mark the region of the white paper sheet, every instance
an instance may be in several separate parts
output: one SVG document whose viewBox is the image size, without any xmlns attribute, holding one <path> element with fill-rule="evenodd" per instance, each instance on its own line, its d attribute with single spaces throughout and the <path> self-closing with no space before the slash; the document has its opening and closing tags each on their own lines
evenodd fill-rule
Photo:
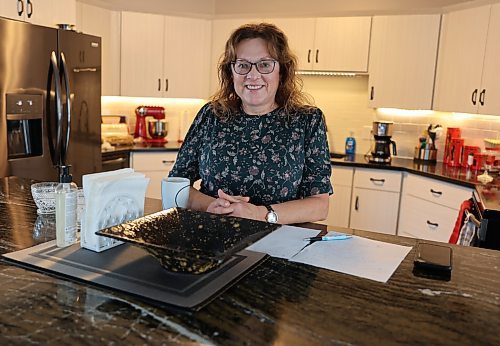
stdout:
<svg viewBox="0 0 500 346">
<path fill-rule="evenodd" d="M 412 248 L 404 246 L 372 240 L 356 236 L 345 240 L 317 241 L 305 247 L 308 243 L 304 238 L 316 236 L 320 231 L 310 229 L 285 225 L 248 247 L 248 250 L 266 253 L 273 257 L 283 258 L 295 262 L 302 263 L 380 282 L 386 283 Z M 330 231 L 327 235 L 334 235 L 340 233 Z"/>
<path fill-rule="evenodd" d="M 360 237 L 354 236 L 348 240 L 334 241 L 318 241 L 305 248 L 298 254 L 289 260 L 314 266 L 348 274 L 381 282 L 386 283 L 412 248 L 404 246 L 372 240 Z"/>
<path fill-rule="evenodd" d="M 317 230 L 285 225 L 251 245 L 246 249 L 253 251 L 265 253 L 273 257 L 289 259 L 300 251 L 304 246 L 308 244 L 308 241 L 304 241 L 304 238 L 315 236 L 321 232 Z"/>
</svg>

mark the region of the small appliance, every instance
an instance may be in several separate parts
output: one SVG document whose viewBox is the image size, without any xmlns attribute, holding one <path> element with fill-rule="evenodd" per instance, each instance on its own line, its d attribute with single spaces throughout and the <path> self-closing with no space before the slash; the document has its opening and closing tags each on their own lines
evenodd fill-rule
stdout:
<svg viewBox="0 0 500 346">
<path fill-rule="evenodd" d="M 393 128 L 393 122 L 385 121 L 375 121 L 373 123 L 372 132 L 375 139 L 371 152 L 369 156 L 369 162 L 380 163 L 391 163 L 391 152 L 390 148 L 392 144 L 392 154 L 397 155 L 396 143 L 392 140 L 391 140 Z"/>
<path fill-rule="evenodd" d="M 143 141 L 151 143 L 165 143 L 167 142 L 166 138 L 168 130 L 168 124 L 165 119 L 165 111 L 164 107 L 156 106 L 140 106 L 135 109 L 136 119 L 136 124 L 134 138 L 141 138 Z M 145 119 L 148 117 L 152 117 L 152 119 Z"/>
</svg>

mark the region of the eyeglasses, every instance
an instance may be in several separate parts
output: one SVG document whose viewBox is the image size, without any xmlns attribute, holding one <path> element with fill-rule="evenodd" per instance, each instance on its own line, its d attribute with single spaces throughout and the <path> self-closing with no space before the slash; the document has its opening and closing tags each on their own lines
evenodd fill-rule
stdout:
<svg viewBox="0 0 500 346">
<path fill-rule="evenodd" d="M 244 75 L 248 74 L 251 70 L 254 65 L 258 72 L 262 74 L 269 74 L 273 72 L 277 61 L 270 59 L 264 59 L 254 63 L 244 60 L 236 60 L 235 62 L 231 62 L 234 72 L 240 75 Z"/>
</svg>

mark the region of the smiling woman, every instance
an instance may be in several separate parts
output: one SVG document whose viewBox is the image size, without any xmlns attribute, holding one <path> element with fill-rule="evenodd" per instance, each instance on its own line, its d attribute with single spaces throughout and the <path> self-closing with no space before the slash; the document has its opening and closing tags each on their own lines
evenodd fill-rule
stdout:
<svg viewBox="0 0 500 346">
<path fill-rule="evenodd" d="M 192 183 L 201 178 L 201 191 L 191 189 L 188 207 L 220 214 L 226 214 L 275 223 L 290 223 L 318 221 L 326 218 L 328 210 L 328 197 L 332 190 L 330 182 L 331 167 L 323 112 L 310 104 L 308 96 L 301 92 L 301 83 L 296 74 L 297 62 L 289 48 L 287 39 L 283 32 L 274 25 L 264 23 L 245 25 L 234 31 L 227 42 L 225 52 L 218 67 L 220 87 L 210 102 L 201 109 L 193 123 L 180 150 L 170 176 L 188 177 Z"/>
</svg>

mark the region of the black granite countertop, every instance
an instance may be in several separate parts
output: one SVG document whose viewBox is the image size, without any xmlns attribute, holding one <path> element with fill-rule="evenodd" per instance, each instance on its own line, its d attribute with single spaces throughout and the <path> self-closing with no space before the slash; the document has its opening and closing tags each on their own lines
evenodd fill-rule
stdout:
<svg viewBox="0 0 500 346">
<path fill-rule="evenodd" d="M 164 306 L 152 305 L 127 295 L 23 269 L 0 260 L 0 341 L 1 345 L 22 344 L 195 344 L 265 345 L 274 344 L 298 345 L 353 344 L 451 344 L 498 345 L 500 340 L 500 251 L 450 245 L 453 250 L 453 270 L 450 282 L 415 277 L 412 273 L 414 248 L 386 284 L 279 259 L 270 258 L 201 310 L 196 312 L 188 312 Z M 10 177 L 0 179 L 0 253 L 6 253 L 35 245 L 55 238 L 54 224 L 50 222 L 41 223 L 30 195 L 31 181 Z M 417 243 L 415 239 L 359 231 L 341 230 L 372 239 L 411 246 Z M 160 201 L 147 199 L 146 212 L 158 211 Z"/>
</svg>

